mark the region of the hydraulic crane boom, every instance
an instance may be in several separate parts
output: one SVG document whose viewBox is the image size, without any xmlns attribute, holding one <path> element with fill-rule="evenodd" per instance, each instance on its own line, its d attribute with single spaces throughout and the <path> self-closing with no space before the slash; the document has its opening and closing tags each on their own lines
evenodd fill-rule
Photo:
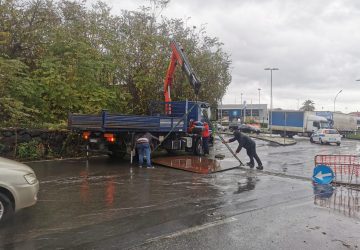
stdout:
<svg viewBox="0 0 360 250">
<path fill-rule="evenodd" d="M 174 74 L 175 73 L 176 65 L 179 64 L 187 76 L 189 82 L 193 88 L 196 96 L 198 95 L 200 89 L 201 83 L 199 79 L 198 79 L 189 62 L 188 59 L 184 53 L 182 47 L 173 39 L 170 44 L 172 51 L 171 59 L 168 68 L 164 82 L 164 92 L 165 102 L 171 102 L 171 97 L 170 92 Z M 167 104 L 165 107 L 165 114 L 171 114 L 171 105 Z"/>
</svg>

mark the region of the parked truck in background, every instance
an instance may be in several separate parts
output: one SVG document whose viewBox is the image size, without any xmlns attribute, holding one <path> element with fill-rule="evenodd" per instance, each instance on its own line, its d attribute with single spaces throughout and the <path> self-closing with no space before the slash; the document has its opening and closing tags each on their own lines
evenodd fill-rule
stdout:
<svg viewBox="0 0 360 250">
<path fill-rule="evenodd" d="M 310 136 L 313 132 L 319 130 L 317 129 L 329 128 L 329 124 L 327 119 L 321 116 L 316 115 L 315 112 L 309 111 L 285 110 L 274 110 L 270 112 L 270 116 L 269 114 L 271 128 L 274 134 L 279 134 L 283 136 L 293 137 L 295 135 Z"/>
<path fill-rule="evenodd" d="M 317 110 L 316 115 L 321 116 L 327 119 L 331 128 L 337 129 L 339 133 L 343 135 L 357 131 L 358 126 L 357 123 L 357 117 L 352 115 L 337 112 L 325 111 L 318 111 Z"/>
</svg>

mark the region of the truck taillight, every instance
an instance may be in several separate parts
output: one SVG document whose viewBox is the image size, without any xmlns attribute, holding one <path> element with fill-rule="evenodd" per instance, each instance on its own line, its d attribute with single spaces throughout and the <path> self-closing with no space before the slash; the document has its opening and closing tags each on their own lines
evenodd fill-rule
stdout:
<svg viewBox="0 0 360 250">
<path fill-rule="evenodd" d="M 109 133 L 105 133 L 104 136 L 107 141 L 112 143 L 115 142 L 115 138 L 114 134 Z"/>
<path fill-rule="evenodd" d="M 86 131 L 84 132 L 83 132 L 82 136 L 84 140 L 88 140 L 90 136 L 90 132 Z"/>
</svg>

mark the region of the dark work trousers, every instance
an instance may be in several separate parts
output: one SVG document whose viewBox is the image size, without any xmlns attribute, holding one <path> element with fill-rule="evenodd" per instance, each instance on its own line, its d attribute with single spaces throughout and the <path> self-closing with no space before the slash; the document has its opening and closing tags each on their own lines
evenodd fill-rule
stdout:
<svg viewBox="0 0 360 250">
<path fill-rule="evenodd" d="M 203 148 L 204 154 L 209 154 L 209 137 L 202 137 Z"/>
<path fill-rule="evenodd" d="M 248 150 L 247 148 L 247 155 L 249 156 L 250 160 L 250 164 L 253 165 L 254 165 L 254 157 L 256 161 L 258 165 L 258 166 L 262 166 L 262 163 L 256 152 L 256 145 L 254 142 Z"/>
</svg>

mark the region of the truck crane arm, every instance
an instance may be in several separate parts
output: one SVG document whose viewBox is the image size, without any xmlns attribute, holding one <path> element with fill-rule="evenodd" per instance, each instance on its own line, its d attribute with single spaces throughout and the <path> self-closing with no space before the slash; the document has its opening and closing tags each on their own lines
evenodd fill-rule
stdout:
<svg viewBox="0 0 360 250">
<path fill-rule="evenodd" d="M 189 82 L 193 88 L 196 96 L 199 94 L 201 83 L 191 66 L 187 57 L 183 51 L 182 47 L 173 39 L 170 44 L 172 51 L 171 59 L 168 68 L 164 82 L 164 92 L 165 102 L 171 102 L 171 97 L 170 92 L 176 67 L 178 63 L 187 76 Z M 167 114 L 171 113 L 170 105 L 166 105 L 166 112 Z"/>
</svg>

